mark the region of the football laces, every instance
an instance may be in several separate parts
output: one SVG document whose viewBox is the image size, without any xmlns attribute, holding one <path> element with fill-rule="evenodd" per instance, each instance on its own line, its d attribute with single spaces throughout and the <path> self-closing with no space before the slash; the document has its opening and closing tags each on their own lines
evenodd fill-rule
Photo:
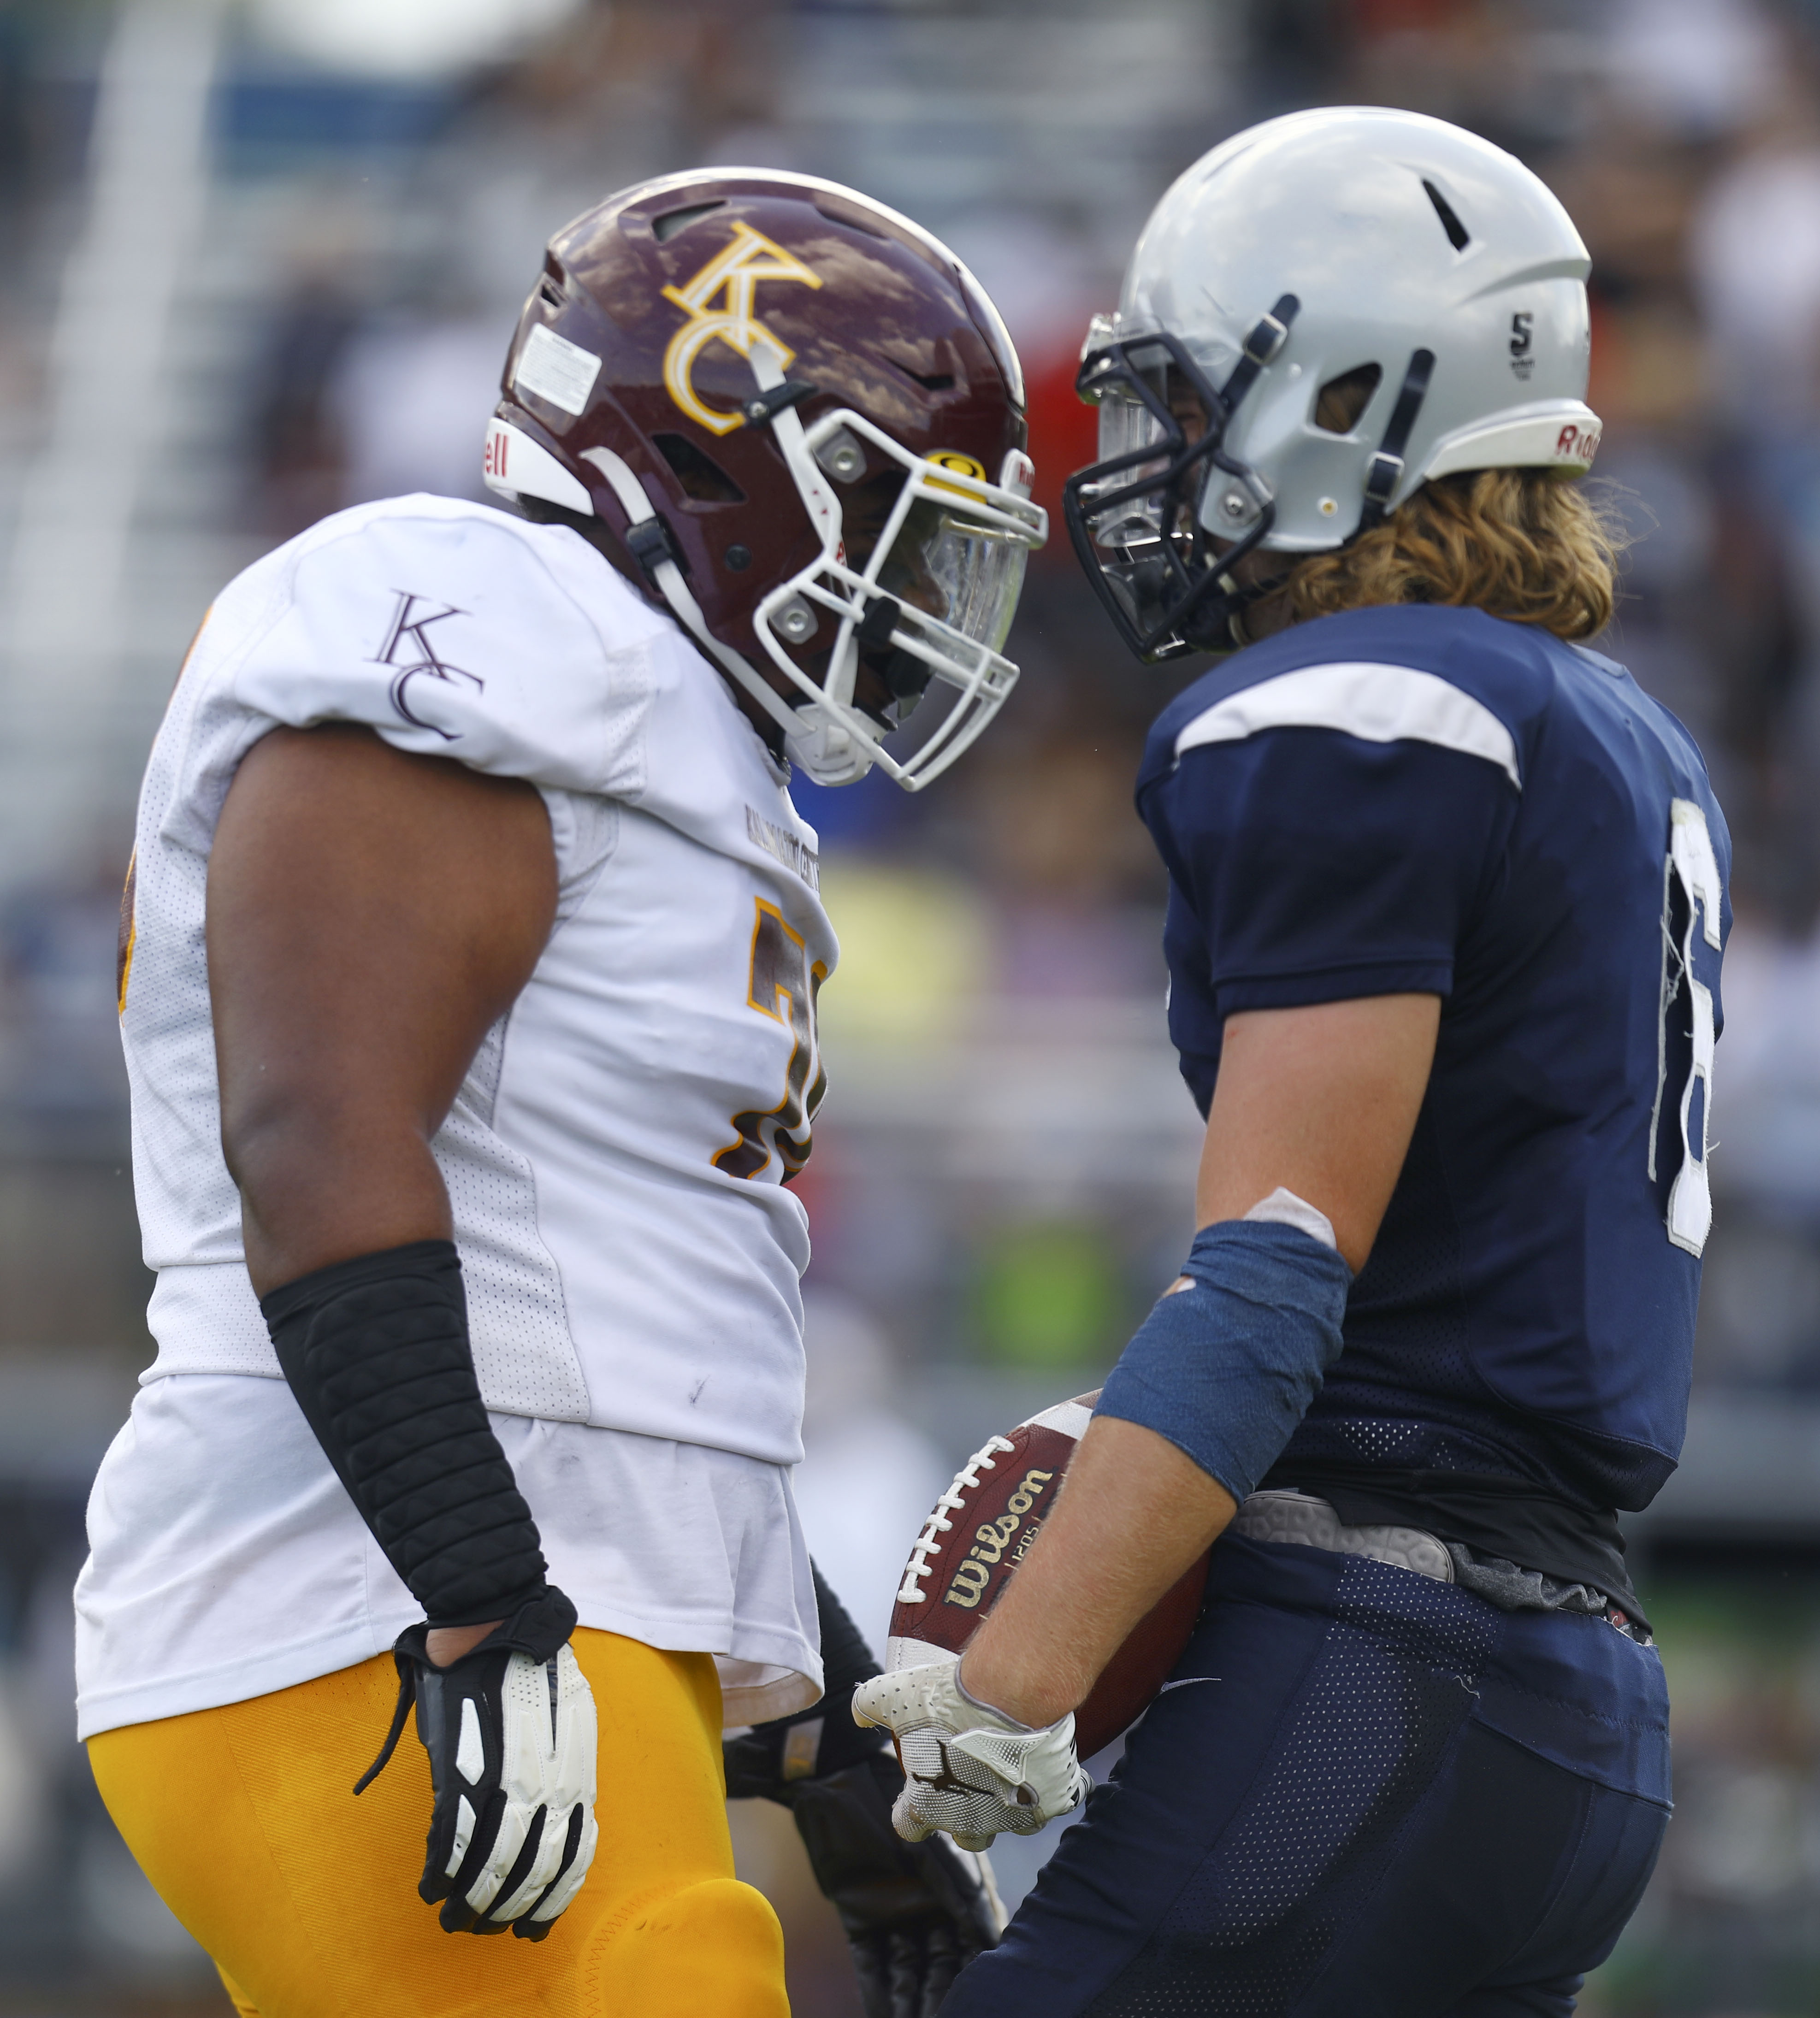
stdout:
<svg viewBox="0 0 1820 2018">
<path fill-rule="evenodd" d="M 919 1604 L 924 1596 L 920 1581 L 931 1572 L 930 1558 L 943 1552 L 939 1536 L 951 1531 L 953 1523 L 945 1515 L 963 1509 L 965 1493 L 977 1488 L 982 1470 L 996 1469 L 996 1453 L 1011 1452 L 1015 1447 L 1010 1440 L 996 1434 L 969 1459 L 935 1505 L 917 1541 L 912 1546 L 903 1583 L 896 1594 L 899 1603 Z"/>
</svg>

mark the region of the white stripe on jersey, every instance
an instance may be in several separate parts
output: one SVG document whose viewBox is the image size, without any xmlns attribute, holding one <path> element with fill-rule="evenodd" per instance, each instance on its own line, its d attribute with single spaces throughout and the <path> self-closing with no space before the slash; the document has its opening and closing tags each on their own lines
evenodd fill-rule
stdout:
<svg viewBox="0 0 1820 2018">
<path fill-rule="evenodd" d="M 1312 666 L 1286 672 L 1225 697 L 1189 721 L 1176 737 L 1176 759 L 1192 748 L 1245 738 L 1273 727 L 1328 727 L 1368 741 L 1420 740 L 1486 759 L 1503 769 L 1519 790 L 1522 787 L 1516 747 L 1510 730 L 1482 703 L 1431 671 L 1378 662 L 1351 662 Z"/>
</svg>

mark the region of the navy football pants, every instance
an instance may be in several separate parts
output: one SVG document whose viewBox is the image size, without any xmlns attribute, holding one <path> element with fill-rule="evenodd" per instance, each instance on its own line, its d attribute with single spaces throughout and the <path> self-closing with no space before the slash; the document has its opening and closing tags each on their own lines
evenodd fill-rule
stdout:
<svg viewBox="0 0 1820 2018">
<path fill-rule="evenodd" d="M 1667 1818 L 1666 1704 L 1659 1659 L 1601 1619 L 1556 1613 L 1503 1613 L 1459 1588 L 1362 1558 L 1227 1537 L 1215 1551 L 1208 1608 L 1172 1682 L 1131 1736 L 1123 1760 L 1063 1840 L 999 1947 L 965 1970 L 943 2007 L 943 2018 L 1551 2018 L 1570 2013 L 1583 1975 L 1609 1953 L 1650 1876 Z"/>
</svg>

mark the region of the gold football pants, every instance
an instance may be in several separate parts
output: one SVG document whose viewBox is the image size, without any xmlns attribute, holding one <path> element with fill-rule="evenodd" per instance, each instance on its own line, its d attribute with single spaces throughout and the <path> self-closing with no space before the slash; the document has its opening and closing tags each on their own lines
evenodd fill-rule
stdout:
<svg viewBox="0 0 1820 2018">
<path fill-rule="evenodd" d="M 581 1891 L 545 1941 L 446 1934 L 417 1893 L 432 1803 L 427 1755 L 408 1734 L 387 1770 L 356 1801 L 350 1788 L 378 1751 L 396 1699 L 396 1670 L 387 1657 L 248 1702 L 99 1734 L 87 1748 L 102 1797 L 139 1864 L 172 1910 L 215 1960 L 243 2018 L 787 2018 L 780 1927 L 763 1896 L 736 1880 L 725 1812 L 718 1681 L 711 1656 L 661 1652 L 624 1637 L 582 1628 L 572 1643 L 599 1710 L 599 1850 Z"/>
</svg>

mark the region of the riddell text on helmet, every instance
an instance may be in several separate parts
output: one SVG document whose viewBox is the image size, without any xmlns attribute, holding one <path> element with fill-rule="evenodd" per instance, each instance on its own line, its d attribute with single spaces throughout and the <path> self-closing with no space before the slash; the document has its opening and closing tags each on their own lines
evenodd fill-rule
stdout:
<svg viewBox="0 0 1820 2018">
<path fill-rule="evenodd" d="M 1599 446 L 1602 432 L 1597 426 L 1587 427 L 1570 421 L 1561 429 L 1554 451 L 1557 459 L 1591 465 Z"/>
</svg>

